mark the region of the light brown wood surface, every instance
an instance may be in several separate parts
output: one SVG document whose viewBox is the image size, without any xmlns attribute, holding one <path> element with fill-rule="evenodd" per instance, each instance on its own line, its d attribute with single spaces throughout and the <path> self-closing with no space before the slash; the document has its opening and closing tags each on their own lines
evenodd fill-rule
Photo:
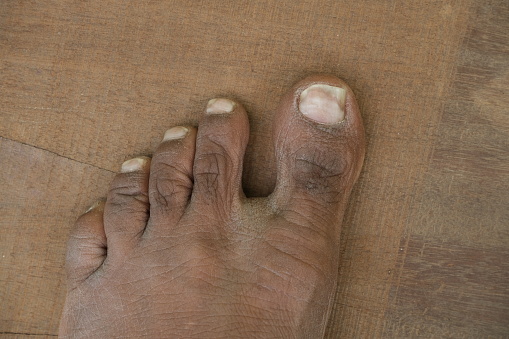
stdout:
<svg viewBox="0 0 509 339">
<path fill-rule="evenodd" d="M 234 97 L 245 105 L 250 115 L 251 133 L 243 185 L 248 196 L 267 195 L 275 181 L 271 134 L 272 113 L 281 95 L 298 79 L 315 72 L 328 72 L 343 78 L 353 88 L 361 108 L 369 141 L 364 170 L 352 196 L 342 233 L 338 293 L 327 333 L 328 338 L 501 338 L 509 335 L 509 4 L 506 0 L 344 1 L 325 0 L 283 1 L 169 1 L 75 0 L 33 1 L 3 0 L 0 4 L 0 316 L 0 336 L 8 338 L 56 336 L 65 291 L 64 262 L 66 236 L 75 218 L 97 199 L 105 195 L 109 182 L 124 159 L 152 152 L 167 128 L 184 123 L 196 123 L 207 100 L 218 95 Z"/>
</svg>

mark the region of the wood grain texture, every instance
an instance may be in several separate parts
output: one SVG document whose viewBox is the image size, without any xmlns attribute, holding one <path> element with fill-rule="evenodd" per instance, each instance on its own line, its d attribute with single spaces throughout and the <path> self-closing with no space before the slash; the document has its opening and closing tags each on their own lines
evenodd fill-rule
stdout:
<svg viewBox="0 0 509 339">
<path fill-rule="evenodd" d="M 402 240 L 398 262 L 399 278 L 391 291 L 392 304 L 387 310 L 384 327 L 384 338 L 411 338 L 416 337 L 433 338 L 498 338 L 507 336 L 509 307 L 509 250 L 505 247 L 495 247 L 485 248 L 449 242 L 440 237 L 432 239 L 414 236 Z"/>
<path fill-rule="evenodd" d="M 509 4 L 505 1 L 487 1 L 475 7 L 470 16 L 470 24 L 458 53 L 456 71 L 442 110 L 439 124 L 434 133 L 434 143 L 426 171 L 419 184 L 419 193 L 414 200 L 407 221 L 406 234 L 401 243 L 397 269 L 393 281 L 384 322 L 384 338 L 430 337 L 445 338 L 500 338 L 509 336 L 509 207 L 509 95 Z"/>
<path fill-rule="evenodd" d="M 0 176 L 3 191 L 8 193 L 0 196 L 0 204 L 2 213 L 0 225 L 0 316 L 0 334 L 27 333 L 41 335 L 55 335 L 65 295 L 65 275 L 63 269 L 68 232 L 77 215 L 84 212 L 84 207 L 93 203 L 96 196 L 103 194 L 104 188 L 108 186 L 113 173 L 71 160 L 37 148 L 0 138 L 0 154 L 3 159 L 9 159 L 8 163 L 3 161 Z"/>
<path fill-rule="evenodd" d="M 106 192 L 109 181 L 123 159 L 152 152 L 167 128 L 184 123 L 195 123 L 208 99 L 222 94 L 244 103 L 250 115 L 251 133 L 244 173 L 245 190 L 250 197 L 269 194 L 275 182 L 271 132 L 272 114 L 282 93 L 303 76 L 317 71 L 337 74 L 352 86 L 362 110 L 369 144 L 364 170 L 352 196 L 342 233 L 338 294 L 327 334 L 328 338 L 503 336 L 509 325 L 502 315 L 507 309 L 507 285 L 496 272 L 507 267 L 508 219 L 508 77 L 507 58 L 509 11 L 507 1 L 364 1 L 147 1 L 143 2 L 54 0 L 48 2 L 4 0 L 0 10 L 0 183 L 5 192 L 0 199 L 0 335 L 56 335 L 63 294 L 63 256 L 66 236 L 73 219 Z M 463 287 L 459 282 L 426 299 L 433 282 L 456 278 L 468 283 Z M 448 288 L 460 289 L 471 311 L 462 319 L 454 308 L 459 304 Z M 440 266 L 442 256 L 462 269 L 470 268 L 487 279 L 468 276 L 462 271 Z M 487 255 L 475 261 L 471 257 L 478 249 Z M 430 243 L 431 249 L 420 256 L 418 248 Z M 429 305 L 426 317 L 419 318 L 423 304 Z M 443 250 L 442 242 L 455 249 L 453 254 Z M 413 284 L 423 278 L 423 286 Z"/>
</svg>

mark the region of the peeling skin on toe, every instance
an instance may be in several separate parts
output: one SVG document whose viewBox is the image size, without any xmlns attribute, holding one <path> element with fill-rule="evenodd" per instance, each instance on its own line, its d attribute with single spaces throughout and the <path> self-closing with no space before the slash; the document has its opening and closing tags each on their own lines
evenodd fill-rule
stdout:
<svg viewBox="0 0 509 339">
<path fill-rule="evenodd" d="M 322 84 L 314 84 L 305 89 L 300 95 L 299 102 L 299 111 L 304 115 L 318 123 L 327 124 L 337 124 L 345 120 L 345 112 L 346 90 L 343 88 Z"/>
</svg>

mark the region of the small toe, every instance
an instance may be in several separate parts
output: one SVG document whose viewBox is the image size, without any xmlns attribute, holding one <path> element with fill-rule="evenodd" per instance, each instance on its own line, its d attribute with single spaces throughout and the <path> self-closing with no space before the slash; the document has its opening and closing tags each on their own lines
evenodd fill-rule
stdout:
<svg viewBox="0 0 509 339">
<path fill-rule="evenodd" d="M 271 198 L 275 205 L 283 211 L 329 222 L 341 218 L 347 200 L 353 185 L 358 177 L 363 163 L 365 143 L 361 116 L 352 91 L 345 83 L 336 77 L 325 75 L 317 75 L 306 78 L 295 85 L 283 99 L 277 113 L 274 129 L 274 134 L 278 172 L 276 188 Z"/>
<path fill-rule="evenodd" d="M 86 213 L 79 217 L 70 233 L 67 249 L 66 264 L 66 268 L 69 284 L 69 289 L 72 289 L 93 274 L 102 264 L 106 257 L 107 247 L 106 236 L 103 223 L 104 201 L 99 201 L 90 208 Z"/>
<path fill-rule="evenodd" d="M 111 250 L 109 256 L 124 255 L 127 247 L 132 247 L 139 239 L 146 227 L 149 216 L 149 204 L 148 193 L 150 162 L 150 158 L 146 157 L 139 157 L 127 161 L 122 164 L 121 172 L 116 175 L 111 184 L 106 203 L 104 213 L 104 225 L 109 247 Z"/>
<path fill-rule="evenodd" d="M 194 178 L 194 185 L 191 202 L 193 207 L 200 210 L 205 210 L 213 215 L 226 217 L 230 215 L 244 195 L 241 182 L 244 153 L 249 139 L 249 124 L 246 112 L 241 105 L 230 100 L 221 98 L 210 100 L 207 106 L 206 113 L 200 122 L 198 130 L 196 149 L 193 172 Z"/>
<path fill-rule="evenodd" d="M 195 153 L 196 136 L 197 132 L 196 128 L 189 126 L 178 126 L 170 129 L 166 132 L 163 140 L 152 157 L 152 162 L 150 172 L 150 184 L 149 188 L 150 208 L 150 223 L 149 228 L 157 227 L 162 228 L 166 228 L 175 223 L 181 218 L 188 204 L 191 194 L 193 186 L 193 164 Z"/>
</svg>

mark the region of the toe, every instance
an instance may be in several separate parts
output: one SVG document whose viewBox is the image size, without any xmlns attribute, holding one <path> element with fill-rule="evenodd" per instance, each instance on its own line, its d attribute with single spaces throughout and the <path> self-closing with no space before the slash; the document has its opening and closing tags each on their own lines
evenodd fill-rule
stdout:
<svg viewBox="0 0 509 339">
<path fill-rule="evenodd" d="M 192 171 L 195 152 L 196 137 L 197 129 L 190 126 L 178 126 L 170 129 L 166 132 L 162 142 L 152 157 L 150 176 L 149 196 L 150 200 L 150 229 L 155 225 L 166 228 L 169 225 L 173 224 L 180 219 L 189 201 L 193 185 L 193 175 Z"/>
<path fill-rule="evenodd" d="M 364 156 L 364 132 L 360 113 L 352 91 L 344 82 L 333 76 L 319 75 L 307 78 L 296 84 L 290 92 L 284 97 L 277 113 L 274 131 L 278 172 L 276 188 L 271 198 L 278 208 L 291 214 L 307 217 L 316 220 L 326 220 L 331 223 L 341 217 L 349 194 L 360 172 Z"/>
<path fill-rule="evenodd" d="M 243 196 L 241 183 L 243 159 L 249 136 L 249 125 L 247 115 L 243 107 L 239 104 L 227 99 L 211 99 L 207 106 L 206 113 L 200 123 L 197 137 L 196 152 L 193 171 L 194 179 L 194 185 L 192 197 L 192 205 L 199 204 L 201 210 L 209 206 L 208 212 L 225 216 L 229 215 Z"/>
<path fill-rule="evenodd" d="M 123 255 L 126 246 L 133 246 L 145 229 L 149 215 L 149 206 L 148 191 L 150 162 L 150 158 L 144 157 L 139 157 L 127 161 L 122 164 L 121 172 L 116 175 L 110 187 L 105 207 L 104 216 L 104 220 L 105 230 L 108 241 L 108 247 L 113 250 L 109 252 L 110 257 L 117 254 Z"/>
<path fill-rule="evenodd" d="M 70 290 L 75 288 L 78 284 L 86 279 L 100 267 L 106 257 L 106 238 L 103 221 L 104 205 L 104 201 L 100 201 L 95 204 L 84 214 L 78 218 L 70 234 L 67 248 L 66 267 Z"/>
</svg>

